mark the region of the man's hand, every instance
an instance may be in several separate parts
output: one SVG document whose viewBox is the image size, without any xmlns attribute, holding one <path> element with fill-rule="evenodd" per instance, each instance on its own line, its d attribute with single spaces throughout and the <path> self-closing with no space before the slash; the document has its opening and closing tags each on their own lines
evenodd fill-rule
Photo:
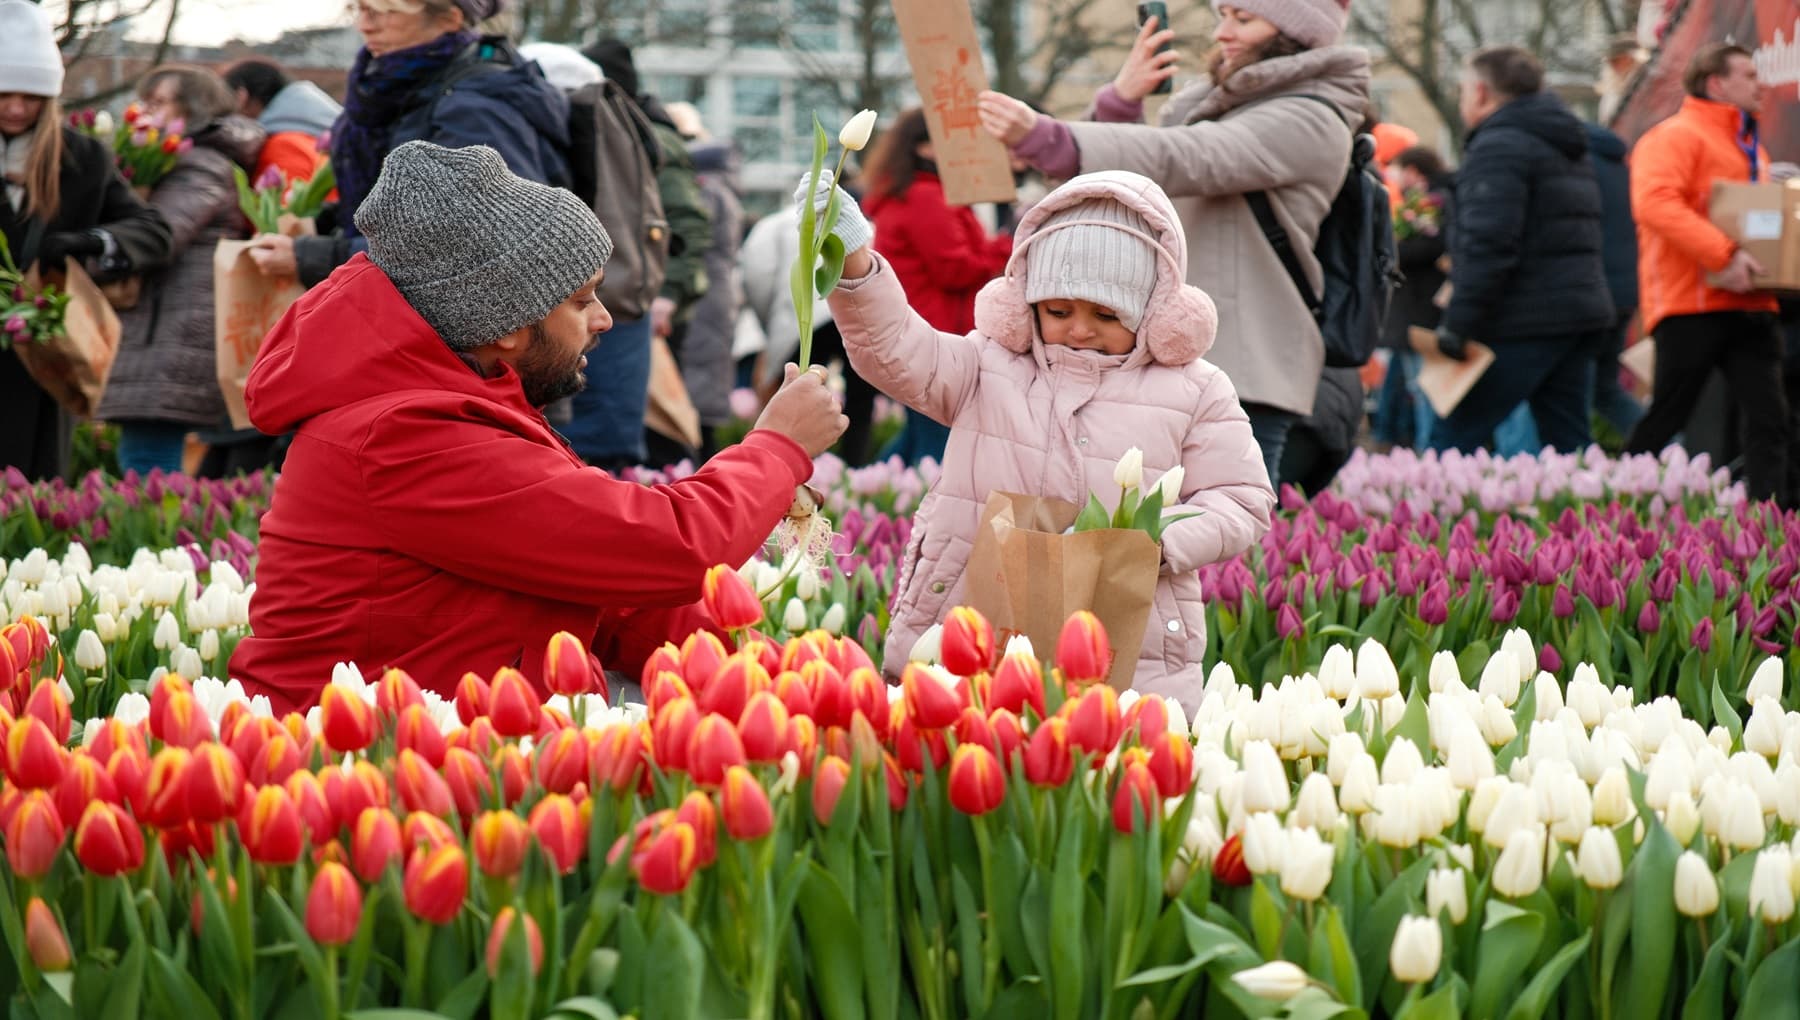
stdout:
<svg viewBox="0 0 1800 1020">
<path fill-rule="evenodd" d="M 298 270 L 293 237 L 275 234 L 261 234 L 251 241 L 248 253 L 264 276 L 278 278 L 293 278 L 298 276 Z"/>
<path fill-rule="evenodd" d="M 1449 358 L 1460 362 L 1467 359 L 1467 340 L 1456 333 L 1440 328 L 1437 332 L 1437 346 L 1440 353 Z"/>
<path fill-rule="evenodd" d="M 1027 136 L 1036 123 L 1038 115 L 1031 107 L 1019 100 L 997 92 L 985 91 L 978 96 L 978 115 L 983 127 L 993 136 L 1009 146 L 1015 146 Z"/>
<path fill-rule="evenodd" d="M 1762 265 L 1744 249 L 1739 249 L 1735 253 L 1726 268 L 1715 275 L 1714 280 L 1717 287 L 1730 292 L 1742 294 L 1757 289 L 1753 278 L 1764 273 Z"/>
<path fill-rule="evenodd" d="M 838 399 L 825 385 L 825 370 L 817 365 L 802 374 L 794 363 L 786 365 L 785 382 L 769 401 L 757 421 L 755 428 L 773 431 L 794 440 L 813 458 L 825 453 L 847 429 L 850 421 L 842 412 Z"/>
<path fill-rule="evenodd" d="M 650 314 L 652 335 L 667 339 L 672 334 L 673 318 L 677 305 L 675 301 L 666 297 L 659 296 L 653 300 Z"/>
<path fill-rule="evenodd" d="M 1157 48 L 1173 42 L 1174 32 L 1166 29 L 1152 16 L 1142 26 L 1124 64 L 1113 82 L 1114 91 L 1120 98 L 1133 102 L 1140 102 L 1174 75 L 1180 56 L 1173 50 L 1157 53 Z"/>
</svg>

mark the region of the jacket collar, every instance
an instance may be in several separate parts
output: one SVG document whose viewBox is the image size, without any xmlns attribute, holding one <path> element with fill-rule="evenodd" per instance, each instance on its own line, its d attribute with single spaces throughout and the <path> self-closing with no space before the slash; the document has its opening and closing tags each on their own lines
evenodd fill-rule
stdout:
<svg viewBox="0 0 1800 1020">
<path fill-rule="evenodd" d="M 1689 95 L 1684 98 L 1681 110 L 1682 117 L 1700 122 L 1739 139 L 1755 134 L 1757 123 L 1755 117 L 1732 105 Z"/>
</svg>

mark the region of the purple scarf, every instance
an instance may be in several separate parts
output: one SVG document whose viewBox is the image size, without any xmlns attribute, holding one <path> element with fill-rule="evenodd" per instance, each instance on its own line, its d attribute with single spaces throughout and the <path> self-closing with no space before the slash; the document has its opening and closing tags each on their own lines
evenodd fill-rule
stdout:
<svg viewBox="0 0 1800 1020">
<path fill-rule="evenodd" d="M 353 214 L 374 184 L 390 146 L 393 127 L 398 118 L 418 104 L 420 91 L 435 81 L 447 65 L 478 39 L 473 32 L 446 33 L 427 43 L 374 58 L 366 47 L 360 50 L 349 73 L 344 110 L 332 128 L 331 157 L 344 213 Z M 347 214 L 340 221 L 351 222 Z"/>
</svg>

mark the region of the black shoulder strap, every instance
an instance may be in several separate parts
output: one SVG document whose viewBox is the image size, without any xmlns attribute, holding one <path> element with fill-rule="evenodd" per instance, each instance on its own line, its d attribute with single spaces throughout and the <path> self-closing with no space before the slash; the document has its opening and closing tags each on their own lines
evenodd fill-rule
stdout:
<svg viewBox="0 0 1800 1020">
<path fill-rule="evenodd" d="M 428 130 L 440 101 L 451 93 L 459 83 L 466 79 L 487 73 L 506 70 L 513 66 L 512 55 L 504 37 L 485 35 L 451 61 L 422 93 L 427 98 L 423 105 L 423 122 Z"/>
<path fill-rule="evenodd" d="M 1264 236 L 1282 264 L 1310 313 L 1317 319 L 1322 310 L 1322 304 L 1307 278 L 1293 246 L 1291 238 L 1276 216 L 1266 191 L 1245 193 L 1245 198 Z"/>
</svg>

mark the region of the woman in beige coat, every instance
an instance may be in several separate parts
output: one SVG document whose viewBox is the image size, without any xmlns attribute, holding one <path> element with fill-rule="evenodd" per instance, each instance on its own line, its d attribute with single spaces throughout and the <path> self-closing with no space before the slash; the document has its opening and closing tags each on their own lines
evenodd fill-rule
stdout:
<svg viewBox="0 0 1800 1020">
<path fill-rule="evenodd" d="M 1295 422 L 1311 413 L 1325 358 L 1320 330 L 1255 220 L 1244 195 L 1263 190 L 1294 245 L 1315 291 L 1324 283 L 1312 250 L 1319 228 L 1347 174 L 1353 137 L 1369 106 L 1370 61 L 1364 49 L 1336 45 L 1345 25 L 1348 0 L 1236 0 L 1215 6 L 1219 19 L 1209 74 L 1176 93 L 1163 107 L 1159 127 L 1140 123 L 1064 122 L 1039 115 L 1017 100 L 990 91 L 980 97 L 983 125 L 1023 159 L 1053 178 L 1105 170 L 1131 170 L 1156 180 L 1172 199 L 1188 238 L 1188 281 L 1210 293 L 1219 308 L 1219 337 L 1208 358 L 1230 375 L 1250 420 L 1271 479 L 1276 480 L 1287 433 Z M 1142 99 L 1175 71 L 1175 55 L 1155 51 L 1174 37 L 1153 22 L 1145 25 L 1119 77 L 1098 96 L 1092 115 L 1099 121 L 1142 121 Z"/>
</svg>

